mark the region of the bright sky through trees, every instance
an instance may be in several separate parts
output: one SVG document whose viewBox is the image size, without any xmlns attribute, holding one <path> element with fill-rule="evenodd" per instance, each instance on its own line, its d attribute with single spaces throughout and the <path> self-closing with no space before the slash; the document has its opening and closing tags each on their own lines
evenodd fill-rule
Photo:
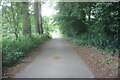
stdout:
<svg viewBox="0 0 120 80">
<path fill-rule="evenodd" d="M 51 6 L 50 3 L 46 2 L 48 3 L 43 4 L 42 7 L 42 16 L 52 16 L 52 15 L 57 13 L 58 11 L 57 12 L 54 8 L 55 3 L 54 2 Z"/>
<path fill-rule="evenodd" d="M 50 6 L 50 3 L 48 2 L 42 5 L 42 16 L 48 16 L 49 17 L 49 16 L 52 16 L 53 14 L 56 14 L 58 11 L 57 11 L 54 9 L 54 5 L 57 5 L 54 3 Z M 2 9 L 2 6 L 0 6 L 0 11 Z M 6 5 L 11 6 L 11 4 L 9 4 L 9 3 Z M 1 1 L 1 5 L 3 4 Z M 31 10 L 31 6 L 29 8 Z M 53 5 L 54 4 L 54 5 Z"/>
</svg>

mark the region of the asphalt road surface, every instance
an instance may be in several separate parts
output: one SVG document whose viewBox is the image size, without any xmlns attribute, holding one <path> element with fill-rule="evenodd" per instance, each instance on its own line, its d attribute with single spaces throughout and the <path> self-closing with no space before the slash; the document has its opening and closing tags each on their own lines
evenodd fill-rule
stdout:
<svg viewBox="0 0 120 80">
<path fill-rule="evenodd" d="M 90 71 L 86 65 L 82 60 L 80 57 L 81 56 L 78 56 L 76 52 L 69 43 L 65 40 L 59 37 L 60 38 L 54 38 L 47 42 L 47 43 L 44 47 L 40 53 L 26 68 L 22 70 L 17 74 L 13 77 L 16 78 L 94 78 L 94 76 L 91 71 Z"/>
</svg>

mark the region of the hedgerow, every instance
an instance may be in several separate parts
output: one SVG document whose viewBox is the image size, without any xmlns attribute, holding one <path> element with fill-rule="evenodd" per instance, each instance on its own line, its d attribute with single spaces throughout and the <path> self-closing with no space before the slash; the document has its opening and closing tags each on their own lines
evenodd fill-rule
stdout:
<svg viewBox="0 0 120 80">
<path fill-rule="evenodd" d="M 16 40 L 16 39 L 10 36 L 6 37 L 3 37 L 2 42 L 2 62 L 3 66 L 10 66 L 17 62 L 19 59 L 29 53 L 29 51 L 30 51 L 35 48 L 42 44 L 43 42 L 50 38 L 48 35 L 44 34 L 40 35 L 35 34 L 30 37 L 28 36 L 20 36 L 19 39 Z"/>
</svg>

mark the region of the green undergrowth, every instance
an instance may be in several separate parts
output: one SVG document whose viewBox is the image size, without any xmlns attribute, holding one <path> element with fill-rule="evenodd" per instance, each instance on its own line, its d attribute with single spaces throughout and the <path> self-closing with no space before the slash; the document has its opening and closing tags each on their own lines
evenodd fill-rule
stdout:
<svg viewBox="0 0 120 80">
<path fill-rule="evenodd" d="M 73 37 L 69 37 L 63 34 L 61 35 L 68 40 L 69 40 L 75 44 L 79 46 L 85 46 L 90 45 L 95 46 L 97 50 L 102 50 L 103 49 L 109 52 L 109 54 L 113 55 L 118 53 L 118 45 L 117 42 L 118 44 L 117 40 L 118 42 L 117 38 L 116 40 L 113 38 L 107 37 L 103 35 L 97 35 L 83 34 L 79 36 Z M 104 54 L 102 51 L 101 54 Z"/>
<path fill-rule="evenodd" d="M 26 36 L 20 36 L 17 40 L 13 37 L 12 36 L 4 37 L 2 39 L 2 62 L 3 66 L 11 66 L 17 62 L 21 57 L 25 56 L 28 52 L 37 47 L 45 41 L 50 38 L 48 35 L 44 34 L 40 35 L 36 34 L 34 34 L 30 37 Z"/>
</svg>

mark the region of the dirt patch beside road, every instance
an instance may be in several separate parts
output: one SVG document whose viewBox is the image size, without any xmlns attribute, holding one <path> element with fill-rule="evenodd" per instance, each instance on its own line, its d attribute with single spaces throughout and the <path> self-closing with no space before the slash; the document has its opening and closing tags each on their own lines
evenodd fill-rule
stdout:
<svg viewBox="0 0 120 80">
<path fill-rule="evenodd" d="M 72 46 L 77 52 L 78 54 L 88 66 L 95 76 L 95 78 L 118 78 L 118 69 L 117 67 L 119 63 L 118 63 L 120 60 L 117 55 L 113 56 L 111 56 L 108 52 L 104 51 L 103 50 L 104 54 L 103 55 L 96 49 L 94 48 L 96 47 L 91 46 L 87 46 L 81 47 L 83 46 L 78 46 L 70 42 Z"/>
</svg>

